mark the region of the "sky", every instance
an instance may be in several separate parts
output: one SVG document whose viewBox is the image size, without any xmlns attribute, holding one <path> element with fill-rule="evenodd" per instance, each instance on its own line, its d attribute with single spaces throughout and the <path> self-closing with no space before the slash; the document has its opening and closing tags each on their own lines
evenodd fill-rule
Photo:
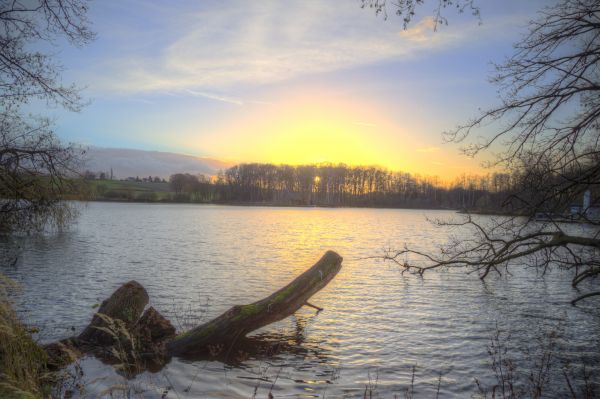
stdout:
<svg viewBox="0 0 600 399">
<path fill-rule="evenodd" d="M 512 44 L 526 32 L 527 24 L 548 1 L 479 0 L 481 18 L 449 9 L 444 11 L 450 24 L 434 28 L 432 1 L 421 7 L 406 31 L 400 18 L 390 12 L 387 18 L 360 7 L 360 0 L 234 1 L 171 1 L 114 0 L 92 2 L 89 17 L 98 38 L 81 49 L 57 44 L 56 57 L 64 64 L 63 80 L 77 83 L 90 104 L 77 114 L 56 109 L 52 111 L 60 139 L 85 145 L 167 151 L 234 162 L 266 162 L 298 164 L 324 162 L 382 166 L 394 170 L 436 176 L 448 180 L 464 173 L 488 173 L 480 166 L 487 158 L 469 159 L 460 153 L 460 145 L 444 143 L 441 134 L 477 115 L 477 110 L 497 104 L 497 89 L 489 81 L 495 63 L 512 54 Z"/>
</svg>

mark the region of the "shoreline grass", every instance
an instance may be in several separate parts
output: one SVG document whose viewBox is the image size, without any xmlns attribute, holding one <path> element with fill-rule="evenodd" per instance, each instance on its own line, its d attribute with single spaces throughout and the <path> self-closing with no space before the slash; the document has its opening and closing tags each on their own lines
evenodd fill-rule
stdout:
<svg viewBox="0 0 600 399">
<path fill-rule="evenodd" d="M 33 339 L 27 328 L 18 318 L 11 303 L 5 294 L 7 289 L 15 287 L 15 283 L 0 274 L 0 397 L 6 399 L 25 399 L 45 397 L 49 397 L 52 387 L 51 375 L 47 366 L 48 358 L 46 353 Z"/>
</svg>

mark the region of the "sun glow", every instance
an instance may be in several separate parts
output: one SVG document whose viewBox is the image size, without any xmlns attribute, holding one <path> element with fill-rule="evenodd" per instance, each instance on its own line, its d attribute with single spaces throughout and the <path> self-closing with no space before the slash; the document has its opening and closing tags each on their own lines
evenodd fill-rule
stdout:
<svg viewBox="0 0 600 399">
<path fill-rule="evenodd" d="M 382 126 L 383 118 L 363 104 L 344 99 L 328 97 L 319 92 L 278 101 L 273 104 L 252 107 L 233 123 L 223 127 L 216 138 L 211 142 L 211 146 L 227 144 L 229 153 L 238 160 L 244 162 L 256 161 L 280 164 L 303 164 L 327 162 L 353 164 L 374 164 L 389 166 L 387 154 L 383 154 L 374 141 L 374 135 L 381 135 L 387 128 Z"/>
<path fill-rule="evenodd" d="M 311 110 L 305 110 L 300 113 L 284 116 L 274 123 L 268 130 L 272 132 L 270 139 L 265 147 L 266 157 L 270 162 L 298 164 L 304 163 L 341 162 L 356 164 L 369 164 L 378 162 L 377 152 L 368 143 L 368 132 L 358 127 L 334 114 L 327 115 L 326 112 L 311 112 Z"/>
<path fill-rule="evenodd" d="M 296 165 L 322 163 L 344 163 L 348 165 L 375 165 L 393 170 L 441 177 L 445 179 L 452 178 L 467 165 L 457 164 L 452 149 L 443 148 L 438 142 L 426 141 L 418 128 L 402 115 L 408 108 L 399 103 L 391 104 L 380 104 L 376 100 L 340 94 L 320 88 L 296 90 L 303 94 L 274 96 L 266 101 L 247 103 L 231 110 L 224 123 L 215 127 L 212 134 L 204 135 L 202 142 L 192 145 L 205 153 L 208 148 L 217 157 L 227 154 L 232 163 L 254 162 Z M 395 114 L 395 119 L 390 118 L 390 113 Z"/>
</svg>

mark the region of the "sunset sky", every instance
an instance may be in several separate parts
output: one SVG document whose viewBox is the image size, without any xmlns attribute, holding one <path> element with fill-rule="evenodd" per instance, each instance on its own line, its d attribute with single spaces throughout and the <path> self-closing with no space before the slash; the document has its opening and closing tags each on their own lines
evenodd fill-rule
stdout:
<svg viewBox="0 0 600 399">
<path fill-rule="evenodd" d="M 492 61 L 499 62 L 512 51 L 512 46 L 544 1 L 480 1 L 481 21 L 467 13 L 459 15 L 452 8 L 446 11 L 450 24 L 433 31 L 432 10 L 426 3 L 407 30 L 402 29 L 402 20 L 391 13 L 387 20 L 360 6 L 360 1 L 177 1 L 94 1 L 89 15 L 98 39 L 81 49 L 57 46 L 56 53 L 65 66 L 64 78 L 87 88 L 82 92 L 92 103 L 76 115 L 55 109 L 56 131 L 62 139 L 90 145 L 177 152 L 237 162 L 265 162 L 284 163 L 341 162 L 349 164 L 375 164 L 392 169 L 450 178 L 462 173 L 481 173 L 481 159 L 471 160 L 460 155 L 457 145 L 443 144 L 441 132 L 465 121 L 496 101 L 496 88 L 486 80 L 493 70 Z"/>
</svg>

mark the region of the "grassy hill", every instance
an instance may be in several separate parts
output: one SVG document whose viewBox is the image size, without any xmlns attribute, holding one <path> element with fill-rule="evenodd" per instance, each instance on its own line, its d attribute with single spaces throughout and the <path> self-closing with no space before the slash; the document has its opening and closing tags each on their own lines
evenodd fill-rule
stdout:
<svg viewBox="0 0 600 399">
<path fill-rule="evenodd" d="M 113 180 L 89 180 L 90 187 L 92 192 L 92 198 L 98 200 L 133 201 L 145 201 L 149 202 L 162 201 L 168 202 L 174 200 L 175 194 L 170 188 L 169 183 L 163 182 L 145 182 Z"/>
</svg>

